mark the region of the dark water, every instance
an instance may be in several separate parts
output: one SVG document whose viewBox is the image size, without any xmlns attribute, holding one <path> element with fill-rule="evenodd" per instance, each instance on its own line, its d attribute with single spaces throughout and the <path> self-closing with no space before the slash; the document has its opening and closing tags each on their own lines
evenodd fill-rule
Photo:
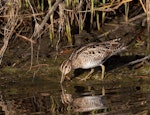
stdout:
<svg viewBox="0 0 150 115">
<path fill-rule="evenodd" d="M 31 115 L 29 114 L 36 115 L 54 115 L 58 114 L 67 115 L 71 115 L 75 114 L 79 115 L 81 114 L 86 115 L 90 115 L 94 114 L 99 115 L 146 115 L 150 114 L 150 87 L 149 82 L 140 81 L 133 83 L 102 83 L 94 81 L 74 83 L 70 82 L 65 82 L 62 86 L 58 82 L 54 82 L 38 80 L 33 83 L 31 80 L 24 80 L 19 82 L 10 82 L 8 85 L 2 84 L 0 90 L 0 115 Z"/>
</svg>

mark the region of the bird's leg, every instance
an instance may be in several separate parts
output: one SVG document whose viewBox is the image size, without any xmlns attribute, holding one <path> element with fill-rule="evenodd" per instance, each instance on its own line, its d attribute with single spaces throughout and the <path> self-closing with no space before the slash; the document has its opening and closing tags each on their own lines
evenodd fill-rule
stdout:
<svg viewBox="0 0 150 115">
<path fill-rule="evenodd" d="M 102 64 L 100 64 L 100 65 L 102 69 L 102 74 L 101 78 L 103 81 L 104 77 L 105 71 L 105 66 Z"/>
<path fill-rule="evenodd" d="M 60 83 L 64 83 L 63 82 L 65 78 L 65 75 L 63 74 L 62 74 Z"/>
<path fill-rule="evenodd" d="M 90 78 L 90 76 L 94 71 L 93 67 L 90 72 L 82 79 L 81 80 L 81 81 L 85 81 Z"/>
<path fill-rule="evenodd" d="M 105 96 L 105 89 L 106 88 L 102 87 L 102 96 Z"/>
</svg>

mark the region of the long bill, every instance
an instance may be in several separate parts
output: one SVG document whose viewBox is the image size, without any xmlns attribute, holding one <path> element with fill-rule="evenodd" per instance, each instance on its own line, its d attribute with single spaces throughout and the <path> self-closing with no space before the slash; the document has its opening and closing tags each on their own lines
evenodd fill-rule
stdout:
<svg viewBox="0 0 150 115">
<path fill-rule="evenodd" d="M 61 82 L 62 84 L 65 78 L 65 75 L 62 73 L 60 84 Z"/>
</svg>

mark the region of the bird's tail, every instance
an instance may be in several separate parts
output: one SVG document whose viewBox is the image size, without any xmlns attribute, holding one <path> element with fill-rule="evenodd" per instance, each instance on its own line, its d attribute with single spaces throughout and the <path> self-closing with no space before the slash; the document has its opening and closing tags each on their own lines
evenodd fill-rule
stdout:
<svg viewBox="0 0 150 115">
<path fill-rule="evenodd" d="M 112 45 L 113 53 L 112 55 L 114 55 L 122 51 L 127 49 L 127 46 L 123 43 L 121 42 L 121 38 L 116 39 L 112 40 L 112 44 L 110 45 Z"/>
</svg>

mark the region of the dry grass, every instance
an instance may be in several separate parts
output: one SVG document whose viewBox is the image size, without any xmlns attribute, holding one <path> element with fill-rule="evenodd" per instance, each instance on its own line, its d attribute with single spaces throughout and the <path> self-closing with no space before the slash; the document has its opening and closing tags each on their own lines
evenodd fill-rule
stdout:
<svg viewBox="0 0 150 115">
<path fill-rule="evenodd" d="M 0 14 L 1 29 L 1 33 L 3 45 L 0 50 L 0 64 L 1 64 L 3 56 L 10 40 L 13 36 L 18 37 L 31 43 L 31 63 L 33 60 L 33 44 L 36 44 L 37 39 L 41 39 L 39 38 L 48 31 L 51 46 L 54 47 L 58 52 L 59 46 L 59 44 L 65 41 L 72 47 L 73 43 L 72 33 L 75 29 L 79 32 L 85 29 L 86 29 L 86 22 L 88 22 L 91 31 L 93 29 L 101 30 L 101 25 L 103 25 L 104 24 L 106 19 L 109 14 L 109 13 L 113 13 L 115 16 L 117 9 L 118 11 L 120 7 L 124 9 L 124 18 L 121 22 L 130 23 L 131 20 L 136 20 L 138 19 L 140 14 L 136 15 L 133 16 L 135 17 L 129 18 L 130 12 L 130 4 L 132 4 L 133 0 L 104 0 L 100 1 L 96 0 L 84 0 L 86 1 L 81 0 L 79 1 L 75 0 L 69 1 L 71 0 L 65 0 L 63 3 L 62 0 L 53 1 L 49 0 L 47 1 L 41 0 L 37 0 L 33 1 L 29 0 L 21 1 L 23 0 L 6 0 L 1 3 Z M 150 34 L 150 4 L 149 0 L 140 0 L 136 3 L 143 8 L 143 10 L 147 16 L 148 33 L 149 32 Z M 147 49 L 148 55 L 150 51 L 150 39 L 148 39 L 147 44 L 148 42 Z M 34 28 L 28 27 L 28 23 L 32 24 L 34 21 Z M 26 32 L 30 33 L 27 37 L 24 33 L 23 35 L 24 30 L 28 30 Z M 96 27 L 95 29 L 94 25 L 96 21 Z M 32 62 L 31 65 L 32 67 Z"/>
</svg>

